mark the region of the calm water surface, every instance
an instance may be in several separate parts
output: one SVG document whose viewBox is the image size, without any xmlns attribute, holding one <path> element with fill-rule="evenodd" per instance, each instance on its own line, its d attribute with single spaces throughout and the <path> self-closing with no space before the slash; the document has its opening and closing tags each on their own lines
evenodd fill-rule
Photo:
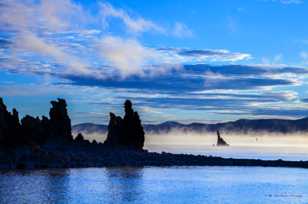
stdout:
<svg viewBox="0 0 308 204">
<path fill-rule="evenodd" d="M 227 158 L 237 158 L 256 159 L 275 160 L 279 159 L 295 161 L 308 161 L 308 147 L 274 147 L 270 146 L 268 147 L 238 146 L 218 147 L 214 146 L 204 145 L 197 146 L 197 145 L 192 146 L 184 145 L 180 146 L 174 145 L 167 145 L 163 146 L 159 145 L 151 145 L 147 147 L 150 151 L 162 153 L 161 152 L 181 153 L 199 155 L 206 155 L 217 156 Z"/>
<path fill-rule="evenodd" d="M 80 204 L 87 203 L 91 204 L 96 203 L 208 203 L 247 203 L 251 204 L 256 203 L 277 203 L 281 204 L 286 203 L 308 203 L 308 170 L 302 169 L 280 168 L 245 167 L 175 167 L 161 168 L 148 167 L 144 168 L 97 168 L 54 170 L 22 171 L 16 171 L 0 172 L 0 203 L 6 204 L 33 203 L 37 204 L 44 203 L 58 203 L 63 204 L 67 203 Z"/>
</svg>

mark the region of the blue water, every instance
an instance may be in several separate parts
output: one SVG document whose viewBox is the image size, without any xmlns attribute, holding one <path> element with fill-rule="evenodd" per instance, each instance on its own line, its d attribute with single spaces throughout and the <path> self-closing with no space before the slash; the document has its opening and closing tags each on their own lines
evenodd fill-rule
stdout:
<svg viewBox="0 0 308 204">
<path fill-rule="evenodd" d="M 100 203 L 173 203 L 191 203 L 195 204 L 202 203 L 235 203 L 239 204 L 270 203 L 308 203 L 308 170 L 302 169 L 280 168 L 246 167 L 170 167 L 166 168 L 150 167 L 144 168 L 98 168 L 76 169 L 50 170 L 26 171 L 16 171 L 0 172 L 0 204 L 7 204 L 31 203 L 38 204 L 42 203 L 46 204 L 53 203 L 66 204 L 64 203 L 80 204 L 87 203 L 91 204 Z"/>
<path fill-rule="evenodd" d="M 192 147 L 187 145 L 180 146 L 172 145 L 159 146 L 151 145 L 148 149 L 153 152 L 168 152 L 177 154 L 180 153 L 198 155 L 208 155 L 221 157 L 228 158 L 235 158 L 256 159 L 271 160 L 275 160 L 279 159 L 293 161 L 308 161 L 308 147 L 265 147 L 239 146 L 235 146 L 221 147 L 204 145 L 196 146 L 196 145 Z"/>
</svg>

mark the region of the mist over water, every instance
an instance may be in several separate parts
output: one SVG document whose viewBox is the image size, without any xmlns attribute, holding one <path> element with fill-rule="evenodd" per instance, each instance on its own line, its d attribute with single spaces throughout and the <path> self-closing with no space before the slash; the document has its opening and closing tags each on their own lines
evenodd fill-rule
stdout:
<svg viewBox="0 0 308 204">
<path fill-rule="evenodd" d="M 227 132 L 221 132 L 221 135 L 230 146 L 226 147 L 219 147 L 215 146 L 217 138 L 216 133 L 211 132 L 203 133 L 178 131 L 180 130 L 175 130 L 168 133 L 156 134 L 152 134 L 150 133 L 146 134 L 145 143 L 145 149 L 156 152 L 163 152 L 180 153 L 200 155 L 208 155 L 225 157 L 240 158 L 269 159 L 300 160 L 308 160 L 308 133 L 302 133 L 302 132 L 286 134 L 262 132 L 243 134 L 245 133 Z M 91 140 L 95 139 L 95 140 L 103 142 L 107 135 L 99 134 L 85 134 L 85 137 Z"/>
</svg>

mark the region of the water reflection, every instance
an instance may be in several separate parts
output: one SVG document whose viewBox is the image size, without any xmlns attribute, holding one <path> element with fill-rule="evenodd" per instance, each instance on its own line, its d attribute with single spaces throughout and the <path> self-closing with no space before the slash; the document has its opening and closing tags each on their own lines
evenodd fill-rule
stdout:
<svg viewBox="0 0 308 204">
<path fill-rule="evenodd" d="M 54 203 L 57 201 L 61 201 L 61 203 L 67 203 L 68 199 L 65 193 L 68 187 L 69 179 L 69 170 L 46 170 L 42 171 L 20 171 L 0 172 L 0 203 Z"/>
<path fill-rule="evenodd" d="M 142 194 L 144 193 L 142 185 L 143 185 L 142 179 L 143 175 L 143 168 L 138 168 L 127 167 L 123 168 L 106 168 L 106 174 L 108 182 L 107 184 L 110 191 L 110 200 L 115 203 L 123 203 L 136 201 L 141 202 L 143 198 Z"/>
<path fill-rule="evenodd" d="M 42 198 L 43 200 L 45 196 L 46 202 L 43 203 L 69 203 L 70 197 L 71 196 L 67 194 L 68 188 L 69 190 L 70 176 L 70 170 L 65 169 L 61 169 L 59 170 L 45 171 L 46 179 L 42 178 L 45 182 L 44 181 L 45 187 L 44 186 L 45 192 L 40 193 L 43 197 Z"/>
</svg>

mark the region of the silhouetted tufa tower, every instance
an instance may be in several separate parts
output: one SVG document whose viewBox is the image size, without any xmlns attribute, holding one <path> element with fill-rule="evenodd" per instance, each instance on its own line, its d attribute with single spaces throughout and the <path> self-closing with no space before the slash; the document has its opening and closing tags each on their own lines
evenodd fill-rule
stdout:
<svg viewBox="0 0 308 204">
<path fill-rule="evenodd" d="M 108 127 L 108 133 L 106 141 L 104 143 L 110 146 L 116 147 L 116 146 L 136 149 L 137 150 L 142 150 L 144 143 L 144 131 L 138 113 L 134 111 L 132 107 L 132 103 L 130 100 L 126 100 L 124 104 L 125 115 L 123 119 L 110 112 L 110 119 Z"/>
<path fill-rule="evenodd" d="M 215 145 L 220 146 L 229 146 L 229 145 L 220 135 L 220 133 L 218 129 L 217 132 L 217 144 Z"/>
</svg>

